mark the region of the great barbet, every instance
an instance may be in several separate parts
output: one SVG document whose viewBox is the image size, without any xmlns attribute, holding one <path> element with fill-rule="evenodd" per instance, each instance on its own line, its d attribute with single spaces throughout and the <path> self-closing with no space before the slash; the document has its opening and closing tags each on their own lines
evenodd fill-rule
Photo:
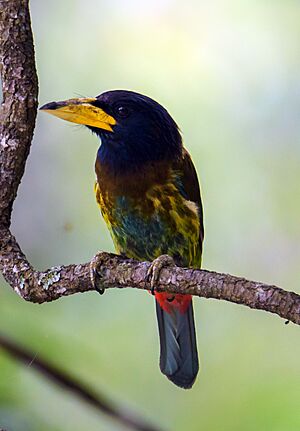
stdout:
<svg viewBox="0 0 300 431">
<path fill-rule="evenodd" d="M 94 98 L 81 98 L 45 104 L 41 109 L 65 120 L 87 126 L 101 141 L 95 164 L 96 177 L 95 192 L 97 201 L 112 238 L 117 253 L 142 261 L 152 261 L 160 256 L 166 254 L 172 257 L 178 266 L 200 268 L 204 233 L 203 224 L 203 212 L 197 175 L 189 153 L 183 146 L 181 135 L 177 125 L 165 108 L 149 97 L 131 91 L 115 90 L 106 92 Z M 199 368 L 192 300 L 190 295 L 162 293 L 154 292 L 160 341 L 160 369 L 173 383 L 183 388 L 189 388 L 193 385 Z"/>
</svg>

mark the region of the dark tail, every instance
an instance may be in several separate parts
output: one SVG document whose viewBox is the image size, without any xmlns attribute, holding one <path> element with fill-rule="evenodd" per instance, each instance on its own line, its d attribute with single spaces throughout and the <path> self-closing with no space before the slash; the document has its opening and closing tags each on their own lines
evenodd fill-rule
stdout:
<svg viewBox="0 0 300 431">
<path fill-rule="evenodd" d="M 198 372 L 199 368 L 196 339 L 192 301 L 190 303 L 186 312 L 182 313 L 176 308 L 172 308 L 170 313 L 164 311 L 156 300 L 156 309 L 160 341 L 160 366 L 161 372 L 167 376 L 175 385 L 187 389 L 192 387 Z"/>
</svg>

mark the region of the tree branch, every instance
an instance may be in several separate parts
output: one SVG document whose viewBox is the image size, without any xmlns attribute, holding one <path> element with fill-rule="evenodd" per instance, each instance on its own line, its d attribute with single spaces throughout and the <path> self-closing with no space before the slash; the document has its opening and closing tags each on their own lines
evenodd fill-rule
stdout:
<svg viewBox="0 0 300 431">
<path fill-rule="evenodd" d="M 55 267 L 43 272 L 35 271 L 26 258 L 9 229 L 12 206 L 23 173 L 33 134 L 37 105 L 37 80 L 34 61 L 34 54 L 27 0 L 2 0 L 0 12 L 0 56 L 2 67 L 2 80 L 4 100 L 1 113 L 2 123 L 0 127 L 0 241 L 1 247 L 0 268 L 5 278 L 18 295 L 26 300 L 40 303 L 57 299 L 62 296 L 93 290 L 90 280 L 90 263 Z M 221 299 L 274 313 L 287 320 L 300 324 L 300 295 L 272 286 L 220 273 L 175 267 L 170 267 L 162 270 L 157 290 L 175 293 L 185 293 L 208 298 Z M 92 264 L 98 270 L 103 289 L 115 287 L 123 288 L 130 287 L 150 290 L 150 285 L 145 276 L 150 263 L 136 261 L 109 254 L 100 254 L 93 259 Z"/>
<path fill-rule="evenodd" d="M 35 63 L 34 48 L 28 4 L 28 0 L 0 0 L 0 58 L 2 82 L 3 100 L 0 116 L 0 158 L 1 162 L 0 169 L 0 221 L 2 226 L 9 227 L 13 203 L 17 194 L 17 190 L 23 174 L 33 135 L 37 110 L 38 84 Z"/>
<path fill-rule="evenodd" d="M 149 291 L 151 287 L 147 277 L 147 272 L 150 266 L 150 262 L 141 262 L 108 253 L 100 253 L 95 256 L 91 263 L 54 267 L 44 272 L 34 271 L 20 253 L 14 258 L 14 250 L 6 258 L 6 263 L 3 268 L 3 273 L 5 277 L 19 295 L 28 301 L 41 303 L 50 301 L 76 293 L 94 290 L 90 278 L 90 267 L 96 268 L 99 282 L 103 289 L 116 288 L 135 288 Z M 300 295 L 293 292 L 289 292 L 275 286 L 248 280 L 240 277 L 204 270 L 188 269 L 175 266 L 170 266 L 162 269 L 156 290 L 162 292 L 189 294 L 206 298 L 220 299 L 277 314 L 286 320 L 300 324 Z M 17 245 L 13 242 L 7 248 L 16 249 Z"/>
<path fill-rule="evenodd" d="M 4 336 L 0 335 L 0 347 L 15 359 L 28 366 L 28 364 L 54 383 L 70 391 L 81 399 L 101 412 L 109 416 L 118 421 L 123 425 L 137 431 L 158 431 L 158 428 L 155 427 L 148 424 L 143 420 L 138 418 L 126 409 L 115 406 L 102 395 L 91 390 L 83 384 L 59 369 L 41 358 L 37 358 L 35 355 Z"/>
</svg>

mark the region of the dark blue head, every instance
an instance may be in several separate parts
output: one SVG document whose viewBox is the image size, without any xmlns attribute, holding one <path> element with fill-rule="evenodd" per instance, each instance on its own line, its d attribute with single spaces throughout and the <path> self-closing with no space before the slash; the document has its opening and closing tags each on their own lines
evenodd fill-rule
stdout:
<svg viewBox="0 0 300 431">
<path fill-rule="evenodd" d="M 177 125 L 165 108 L 155 101 L 148 97 L 134 92 L 122 90 L 115 90 L 106 92 L 97 97 L 92 104 L 101 109 L 110 116 L 116 120 L 116 124 L 112 126 L 112 132 L 104 129 L 91 126 L 87 126 L 101 138 L 102 144 L 99 149 L 98 154 L 101 163 L 111 165 L 112 168 L 127 170 L 138 167 L 147 162 L 164 160 L 168 159 L 172 160 L 180 155 L 182 151 L 182 140 Z"/>
<path fill-rule="evenodd" d="M 113 169 L 126 171 L 132 169 L 137 169 L 143 164 L 156 161 L 173 160 L 180 156 L 182 152 L 182 140 L 177 125 L 165 108 L 150 98 L 134 92 L 122 90 L 115 90 L 106 92 L 94 98 L 71 99 L 59 102 L 52 102 L 45 105 L 40 109 L 65 120 L 85 125 L 100 137 L 102 143 L 98 152 L 98 160 Z"/>
</svg>

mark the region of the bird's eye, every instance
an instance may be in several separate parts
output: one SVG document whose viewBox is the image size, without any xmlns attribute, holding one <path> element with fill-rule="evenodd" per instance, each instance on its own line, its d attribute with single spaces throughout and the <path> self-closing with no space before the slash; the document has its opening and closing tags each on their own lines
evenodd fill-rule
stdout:
<svg viewBox="0 0 300 431">
<path fill-rule="evenodd" d="M 118 116 L 123 118 L 128 117 L 128 116 L 130 113 L 130 111 L 128 107 L 124 106 L 117 106 L 116 111 L 116 112 L 118 115 Z"/>
</svg>

